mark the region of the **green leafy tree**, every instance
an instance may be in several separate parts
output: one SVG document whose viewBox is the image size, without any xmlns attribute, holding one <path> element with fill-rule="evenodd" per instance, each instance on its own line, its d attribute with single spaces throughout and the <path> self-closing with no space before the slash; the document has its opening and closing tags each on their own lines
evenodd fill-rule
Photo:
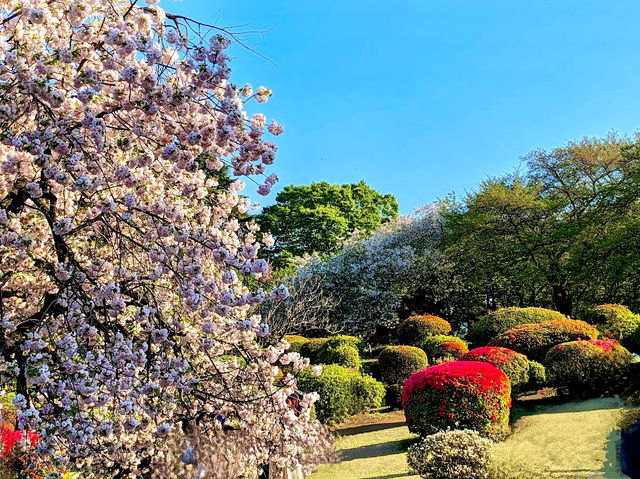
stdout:
<svg viewBox="0 0 640 479">
<path fill-rule="evenodd" d="M 313 253 L 328 254 L 338 252 L 343 241 L 355 231 L 359 231 L 364 235 L 369 235 L 383 223 L 396 217 L 398 213 L 398 205 L 395 197 L 389 194 L 384 195 L 376 191 L 362 181 L 356 184 L 335 185 L 324 182 L 311 183 L 311 185 L 287 186 L 276 196 L 276 204 L 266 207 L 257 218 L 262 231 L 269 231 L 274 237 L 275 245 L 265 251 L 266 256 L 273 260 L 277 266 L 286 266 L 291 258 Z"/>
</svg>

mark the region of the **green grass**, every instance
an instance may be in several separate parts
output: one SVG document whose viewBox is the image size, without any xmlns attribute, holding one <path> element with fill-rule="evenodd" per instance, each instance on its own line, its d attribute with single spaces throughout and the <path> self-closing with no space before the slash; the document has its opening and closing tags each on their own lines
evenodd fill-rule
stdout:
<svg viewBox="0 0 640 479">
<path fill-rule="evenodd" d="M 514 433 L 503 442 L 495 443 L 493 479 L 536 479 L 557 478 L 629 479 L 620 472 L 616 451 L 620 436 L 616 423 L 623 409 L 620 400 L 616 398 L 602 398 L 561 404 L 545 405 L 518 409 L 515 415 L 519 418 L 514 426 Z M 409 473 L 406 461 L 406 447 L 417 439 L 406 427 L 396 424 L 381 424 L 395 413 L 377 414 L 378 427 L 387 428 L 337 438 L 336 446 L 341 458 L 340 463 L 319 468 L 310 479 L 420 479 Z"/>
<path fill-rule="evenodd" d="M 406 458 L 406 447 L 414 441 L 417 436 L 408 432 L 406 425 L 342 437 L 336 441 L 336 449 L 340 452 L 341 462 L 337 464 L 320 467 L 317 472 L 312 475 L 310 479 L 419 479 L 419 476 L 409 474 Z"/>
</svg>

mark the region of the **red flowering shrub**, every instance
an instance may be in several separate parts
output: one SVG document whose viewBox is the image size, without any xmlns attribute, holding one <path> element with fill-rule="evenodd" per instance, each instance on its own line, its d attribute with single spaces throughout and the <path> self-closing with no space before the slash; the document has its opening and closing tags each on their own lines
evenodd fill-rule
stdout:
<svg viewBox="0 0 640 479">
<path fill-rule="evenodd" d="M 627 374 L 633 358 L 630 352 L 613 339 L 603 340 L 585 340 L 562 343 L 550 349 L 545 358 L 549 383 L 558 387 L 563 387 L 574 393 L 596 392 L 601 393 L 606 392 L 619 383 L 621 378 Z"/>
<path fill-rule="evenodd" d="M 508 430 L 509 410 L 511 406 L 510 383 L 505 373 L 488 363 L 475 361 L 454 361 L 430 367 L 414 374 L 407 379 L 402 390 L 402 404 L 407 422 L 410 431 L 424 436 L 441 430 L 469 428 L 489 436 L 500 436 Z"/>
<path fill-rule="evenodd" d="M 423 315 L 419 316 L 413 316 L 404 321 L 397 327 L 397 332 L 398 337 L 403 344 L 415 346 L 420 346 L 428 336 L 448 334 L 452 329 L 450 324 L 445 320 L 439 317 L 431 315 Z"/>
<path fill-rule="evenodd" d="M 26 437 L 28 441 L 25 449 L 18 445 L 24 437 L 23 431 L 13 429 L 5 426 L 0 426 L 0 472 L 7 472 L 16 473 L 28 465 L 32 470 L 38 462 L 34 449 L 39 440 L 38 434 L 34 431 L 26 431 Z M 31 474 L 31 477 L 41 477 Z"/>
<path fill-rule="evenodd" d="M 426 338 L 422 344 L 422 348 L 426 354 L 430 362 L 438 362 L 455 360 L 469 351 L 466 342 L 459 338 L 454 336 L 440 335 L 434 335 Z"/>
<path fill-rule="evenodd" d="M 490 312 L 473 325 L 469 333 L 469 339 L 475 344 L 480 345 L 484 345 L 500 334 L 512 328 L 522 324 L 531 324 L 566 318 L 562 313 L 550 309 L 535 307 L 505 307 Z"/>
<path fill-rule="evenodd" d="M 561 343 L 581 339 L 595 339 L 599 336 L 596 328 L 581 320 L 562 319 L 532 324 L 523 324 L 507 331 L 491 341 L 490 346 L 498 346 L 511 349 L 525 355 L 530 359 L 537 361 L 544 361 L 545 356 L 551 347 Z"/>
<path fill-rule="evenodd" d="M 506 374 L 510 381 L 512 392 L 518 392 L 522 390 L 529 381 L 529 362 L 526 356 L 506 348 L 491 346 L 476 348 L 458 359 L 462 361 L 482 361 L 491 364 L 501 370 Z"/>
</svg>

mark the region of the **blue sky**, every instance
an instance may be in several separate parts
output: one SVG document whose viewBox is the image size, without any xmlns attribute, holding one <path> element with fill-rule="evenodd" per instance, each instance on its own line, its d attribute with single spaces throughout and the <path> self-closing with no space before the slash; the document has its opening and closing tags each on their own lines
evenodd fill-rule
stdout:
<svg viewBox="0 0 640 479">
<path fill-rule="evenodd" d="M 262 35 L 246 35 L 246 42 L 273 61 L 276 66 L 240 48 L 232 48 L 232 78 L 235 83 L 270 86 L 275 95 L 269 103 L 252 108 L 285 124 L 285 134 L 277 138 L 279 154 L 273 168 L 281 179 L 274 192 L 286 185 L 325 180 L 336 184 L 365 180 L 377 190 L 397 196 L 402 214 L 454 191 L 460 196 L 486 178 L 511 171 L 520 164 L 520 157 L 537 148 L 551 148 L 585 136 L 602 136 L 613 130 L 631 135 L 638 128 L 640 63 L 640 1 L 609 1 L 359 0 L 181 0 L 160 3 L 166 10 L 224 26 L 241 26 L 236 30 L 269 30 Z M 260 201 L 265 205 L 274 201 L 274 193 Z"/>
</svg>

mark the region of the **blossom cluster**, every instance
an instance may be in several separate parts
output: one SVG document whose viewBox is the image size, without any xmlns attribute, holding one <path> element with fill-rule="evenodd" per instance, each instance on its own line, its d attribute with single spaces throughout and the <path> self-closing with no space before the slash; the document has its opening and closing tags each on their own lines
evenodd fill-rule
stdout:
<svg viewBox="0 0 640 479">
<path fill-rule="evenodd" d="M 269 327 L 249 311 L 266 299 L 286 299 L 286 287 L 260 287 L 270 275 L 269 265 L 257 256 L 262 244 L 257 239 L 258 226 L 237 219 L 251 207 L 240 180 L 226 181 L 227 173 L 251 179 L 266 176 L 258 191 L 265 195 L 278 178 L 265 170 L 275 161 L 276 145 L 265 136 L 282 134 L 284 128 L 260 114 L 248 115 L 243 107 L 251 98 L 262 104 L 272 95 L 268 88 L 236 87 L 230 80 L 229 53 L 232 34 L 165 11 L 152 1 L 146 6 L 124 0 L 2 0 L 0 14 L 0 275 L 2 279 L 0 384 L 14 387 L 18 430 L 37 430 L 39 459 L 95 477 L 249 477 L 267 462 L 281 469 L 301 465 L 305 471 L 325 460 L 331 449 L 326 431 L 309 416 L 315 396 L 310 395 L 297 416 L 286 403 L 296 386 L 292 374 L 276 382 L 278 366 L 287 364 L 295 374 L 309 364 L 296 353 L 288 353 L 286 341 L 267 347 L 259 346 Z M 183 450 L 190 450 L 191 461 L 182 461 Z"/>
</svg>

